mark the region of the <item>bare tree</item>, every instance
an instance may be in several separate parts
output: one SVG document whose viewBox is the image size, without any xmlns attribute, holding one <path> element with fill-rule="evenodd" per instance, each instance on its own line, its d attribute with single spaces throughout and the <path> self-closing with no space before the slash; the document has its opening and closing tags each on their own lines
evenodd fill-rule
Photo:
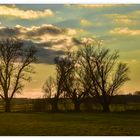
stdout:
<svg viewBox="0 0 140 140">
<path fill-rule="evenodd" d="M 57 72 L 56 77 L 56 87 L 57 85 L 56 90 L 57 88 L 56 93 L 54 99 L 54 111 L 58 111 L 58 100 L 61 94 L 65 92 L 65 89 L 64 84 L 67 78 L 74 66 L 74 61 L 73 63 L 70 59 L 70 55 L 71 55 L 69 52 L 68 54 L 64 56 L 58 57 L 55 58 L 56 70 L 56 74 Z"/>
<path fill-rule="evenodd" d="M 0 88 L 1 92 L 0 95 L 3 100 L 4 100 L 5 104 L 5 112 L 10 112 L 11 108 L 10 107 L 11 101 L 15 94 L 17 93 L 21 93 L 22 88 L 23 90 L 24 85 L 23 81 L 30 81 L 31 79 L 31 77 L 27 74 L 29 73 L 33 73 L 33 67 L 31 67 L 31 63 L 36 61 L 36 57 L 35 56 L 36 50 L 34 46 L 24 46 L 24 43 L 21 41 L 17 39 L 13 38 L 9 39 L 4 39 L 0 41 Z"/>
<path fill-rule="evenodd" d="M 129 79 L 127 75 L 128 73 L 128 68 L 126 64 L 120 63 L 117 62 L 118 56 L 119 58 L 118 52 L 111 53 L 109 49 L 100 47 L 100 44 L 96 44 L 99 45 L 96 47 L 92 45 L 85 45 L 85 47 L 78 51 L 78 53 L 80 58 L 79 62 L 82 67 L 88 76 L 89 85 L 91 86 L 92 84 L 92 92 L 90 92 L 92 95 L 97 97 L 101 105 L 102 105 L 103 109 L 104 112 L 108 112 L 110 111 L 109 106 L 111 102 L 111 97 L 116 94 L 118 89 Z"/>
<path fill-rule="evenodd" d="M 51 76 L 49 76 L 45 82 L 42 88 L 43 88 L 44 93 L 43 97 L 46 98 L 50 98 L 54 97 L 56 90 L 56 85 L 55 81 L 57 81 Z"/>
<path fill-rule="evenodd" d="M 43 86 L 44 96 L 43 96 L 46 100 L 47 98 L 47 100 L 51 105 L 52 112 L 53 111 L 57 111 L 56 106 L 56 101 L 55 103 L 56 95 L 56 89 L 57 91 L 56 86 L 56 79 L 55 79 L 51 76 L 50 75 L 46 81 Z"/>
<path fill-rule="evenodd" d="M 72 68 L 70 69 L 69 73 L 65 79 L 64 86 L 63 84 L 64 88 L 65 92 L 66 90 L 67 96 L 67 97 L 71 99 L 73 101 L 74 105 L 74 110 L 76 111 L 80 111 L 80 105 L 82 102 L 84 97 L 87 96 L 88 93 L 87 90 L 88 85 L 82 82 L 84 81 L 82 80 L 84 75 L 80 75 L 83 73 L 81 73 L 82 69 L 80 67 L 78 63 L 78 58 L 76 53 L 71 53 L 71 55 L 66 57 L 69 58 L 71 62 L 71 65 L 68 66 Z"/>
</svg>

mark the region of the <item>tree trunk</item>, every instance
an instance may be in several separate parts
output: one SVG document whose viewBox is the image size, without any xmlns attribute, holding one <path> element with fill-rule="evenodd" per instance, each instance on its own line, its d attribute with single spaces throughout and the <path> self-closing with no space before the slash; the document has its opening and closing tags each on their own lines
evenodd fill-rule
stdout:
<svg viewBox="0 0 140 140">
<path fill-rule="evenodd" d="M 102 103 L 103 111 L 103 112 L 107 112 L 106 113 L 110 112 L 109 104 L 105 103 L 103 105 Z"/>
<path fill-rule="evenodd" d="M 74 111 L 78 112 L 79 110 L 80 112 L 80 103 L 78 102 L 74 102 Z"/>
<path fill-rule="evenodd" d="M 55 96 L 52 100 L 52 110 L 53 112 L 57 112 L 58 110 L 58 100 Z"/>
<path fill-rule="evenodd" d="M 5 103 L 5 112 L 11 112 L 11 104 L 10 100 L 6 100 Z"/>
</svg>

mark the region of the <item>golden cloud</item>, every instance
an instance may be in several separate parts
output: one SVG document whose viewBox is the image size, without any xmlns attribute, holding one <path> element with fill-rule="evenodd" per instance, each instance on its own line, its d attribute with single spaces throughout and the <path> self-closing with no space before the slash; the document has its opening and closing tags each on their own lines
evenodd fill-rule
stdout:
<svg viewBox="0 0 140 140">
<path fill-rule="evenodd" d="M 89 20 L 82 19 L 81 21 L 80 19 L 80 24 L 83 26 L 92 26 L 92 22 L 88 21 Z"/>
<path fill-rule="evenodd" d="M 114 22 L 118 24 L 119 24 L 123 25 L 121 24 L 125 25 L 123 24 L 128 25 L 134 25 L 138 24 L 138 22 L 130 19 L 124 18 L 120 18 L 118 19 L 114 19 Z"/>
<path fill-rule="evenodd" d="M 1 5 L 0 8 L 0 16 L 9 16 L 18 18 L 23 19 L 28 19 L 28 20 L 32 19 L 45 18 L 43 17 L 53 16 L 54 14 L 50 9 L 46 9 L 43 11 L 26 10 L 22 10 L 18 8 L 15 6 L 9 6 Z"/>
<path fill-rule="evenodd" d="M 78 7 L 85 8 L 99 8 L 112 7 L 121 6 L 125 6 L 127 4 L 79 4 Z"/>
<path fill-rule="evenodd" d="M 134 30 L 130 29 L 127 27 L 123 28 L 116 28 L 112 30 L 109 32 L 110 34 L 119 35 L 126 35 L 135 36 L 139 36 L 140 34 L 140 30 Z"/>
<path fill-rule="evenodd" d="M 129 14 L 124 15 L 126 14 L 106 14 L 105 16 L 111 19 L 112 19 L 115 24 L 126 25 L 134 25 L 138 24 L 138 22 L 135 18 L 134 20 L 134 15 L 133 17 L 131 13 Z"/>
<path fill-rule="evenodd" d="M 27 27 L 19 25 L 16 25 L 16 26 L 12 28 L 4 27 L 5 26 L 0 27 L 0 38 L 14 37 L 18 37 L 19 38 L 27 41 L 31 41 L 42 47 L 44 47 L 50 50 L 58 51 L 73 50 L 74 50 L 78 47 L 76 46 L 82 45 L 83 41 L 83 40 L 76 39 L 78 38 L 76 37 L 83 35 L 81 34 L 85 34 L 85 31 L 81 29 L 66 28 L 62 28 L 55 26 L 51 24 L 43 24 L 39 26 L 33 26 Z"/>
</svg>

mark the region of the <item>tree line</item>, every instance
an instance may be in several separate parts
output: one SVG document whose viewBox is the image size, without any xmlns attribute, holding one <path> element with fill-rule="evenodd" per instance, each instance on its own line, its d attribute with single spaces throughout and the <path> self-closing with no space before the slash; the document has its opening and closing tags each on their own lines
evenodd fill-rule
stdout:
<svg viewBox="0 0 140 140">
<path fill-rule="evenodd" d="M 56 76 L 48 78 L 44 84 L 43 89 L 45 93 L 44 96 L 46 98 L 51 98 L 52 111 L 58 111 L 58 106 L 59 98 L 67 98 L 71 99 L 74 105 L 75 111 L 80 111 L 80 105 L 83 99 L 87 97 L 89 98 L 96 97 L 98 101 L 101 105 L 104 112 L 110 112 L 110 104 L 113 96 L 117 94 L 118 90 L 125 82 L 129 80 L 128 73 L 129 69 L 127 65 L 118 61 L 119 55 L 118 51 L 112 52 L 107 48 L 101 46 L 100 42 L 92 44 L 86 43 L 76 51 L 72 52 L 69 51 L 65 53 L 65 55 L 57 57 L 56 56 L 54 60 L 56 68 Z M 0 41 L 0 96 L 5 103 L 5 112 L 10 112 L 11 108 L 11 101 L 16 94 L 21 92 L 24 86 L 24 81 L 31 81 L 30 73 L 34 73 L 34 70 L 31 64 L 37 61 L 36 55 L 37 49 L 33 46 L 26 46 L 23 41 L 15 38 L 7 38 L 9 39 L 4 39 Z"/>
<path fill-rule="evenodd" d="M 125 82 L 129 80 L 128 73 L 129 69 L 127 65 L 118 61 L 119 55 L 118 51 L 112 52 L 107 48 L 103 47 L 101 47 L 100 42 L 96 42 L 98 43 L 90 44 L 86 43 L 75 52 L 67 52 L 64 56 L 56 57 L 54 61 L 55 61 L 56 69 L 56 78 L 50 77 L 47 79 L 43 87 L 43 89 L 47 98 L 52 98 L 52 111 L 58 111 L 58 102 L 60 97 L 71 99 L 74 105 L 75 111 L 80 111 L 80 103 L 81 105 L 83 99 L 87 97 L 89 98 L 96 97 L 98 101 L 101 105 L 103 109 L 104 112 L 110 112 L 110 107 L 111 101 L 113 96 L 117 94 L 118 90 Z"/>
</svg>

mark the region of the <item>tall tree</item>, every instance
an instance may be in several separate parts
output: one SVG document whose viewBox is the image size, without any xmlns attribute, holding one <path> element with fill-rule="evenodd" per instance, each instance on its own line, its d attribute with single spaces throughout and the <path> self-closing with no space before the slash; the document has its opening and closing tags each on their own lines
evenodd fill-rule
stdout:
<svg viewBox="0 0 140 140">
<path fill-rule="evenodd" d="M 58 57 L 55 58 L 56 70 L 56 93 L 54 99 L 54 111 L 58 111 L 58 100 L 60 96 L 61 94 L 62 96 L 62 92 L 63 94 L 65 90 L 64 85 L 65 82 L 67 78 L 74 66 L 74 64 L 70 59 L 70 57 L 69 59 L 70 55 L 70 53 L 67 53 L 69 54 L 64 56 Z M 69 56 L 69 57 L 66 57 L 68 56 Z"/>
<path fill-rule="evenodd" d="M 31 77 L 27 74 L 30 73 L 34 73 L 33 68 L 30 64 L 36 61 L 36 57 L 35 56 L 36 50 L 34 46 L 25 46 L 23 42 L 22 41 L 15 38 L 9 38 L 7 39 L 0 40 L 0 91 L 1 89 L 0 97 L 4 100 L 5 104 L 5 112 L 10 112 L 11 110 L 11 101 L 14 96 L 16 93 L 20 93 L 24 86 L 24 81 L 30 81 L 31 79 Z"/>
<path fill-rule="evenodd" d="M 67 78 L 65 78 L 65 81 L 63 87 L 64 85 L 64 90 L 66 91 L 67 97 L 71 99 L 73 101 L 74 105 L 74 110 L 76 111 L 80 111 L 80 104 L 81 104 L 84 97 L 87 96 L 88 92 L 87 91 L 88 85 L 84 83 L 83 82 L 83 76 L 85 79 L 85 75 L 81 75 L 82 68 L 81 70 L 79 63 L 78 65 L 78 60 L 77 53 L 68 53 L 71 54 L 66 57 L 71 60 L 68 61 L 71 61 L 71 65 L 68 66 L 71 67 L 71 68 L 68 75 L 67 74 Z"/>
<path fill-rule="evenodd" d="M 128 75 L 128 70 L 129 70 L 126 64 L 117 62 L 118 58 L 119 57 L 118 52 L 111 53 L 109 49 L 100 47 L 100 44 L 97 44 L 97 46 L 92 45 L 90 44 L 91 45 L 86 45 L 81 49 L 80 49 L 78 53 L 80 58 L 80 63 L 84 72 L 89 75 L 88 77 L 88 81 L 91 83 L 88 85 L 92 85 L 92 91 L 91 93 L 92 95 L 97 97 L 99 101 L 103 108 L 104 113 L 105 112 L 109 112 L 110 111 L 109 104 L 110 106 L 112 96 L 116 94 L 118 89 L 127 81 L 129 80 Z"/>
</svg>

